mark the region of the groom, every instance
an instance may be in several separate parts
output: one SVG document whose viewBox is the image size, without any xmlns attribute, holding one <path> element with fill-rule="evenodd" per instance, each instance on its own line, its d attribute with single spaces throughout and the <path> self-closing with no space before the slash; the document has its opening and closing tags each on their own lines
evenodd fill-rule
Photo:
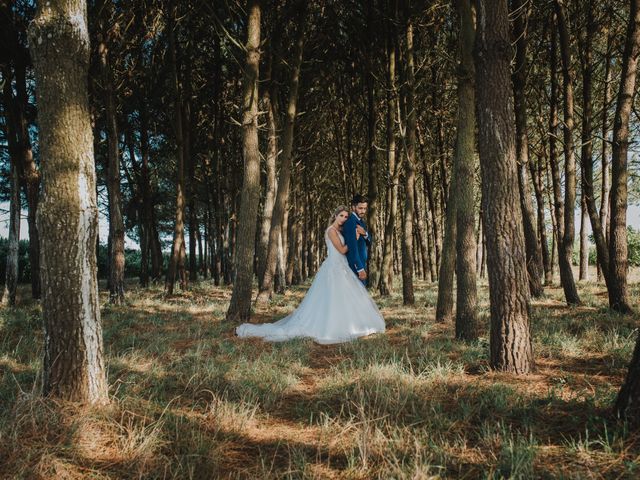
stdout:
<svg viewBox="0 0 640 480">
<path fill-rule="evenodd" d="M 366 215 L 368 207 L 368 200 L 364 195 L 356 194 L 351 201 L 352 213 L 344 224 L 342 230 L 348 249 L 346 256 L 350 267 L 358 277 L 363 284 L 366 285 L 367 274 L 366 267 L 368 255 L 367 246 L 371 244 L 371 237 L 367 231 L 364 219 Z"/>
</svg>

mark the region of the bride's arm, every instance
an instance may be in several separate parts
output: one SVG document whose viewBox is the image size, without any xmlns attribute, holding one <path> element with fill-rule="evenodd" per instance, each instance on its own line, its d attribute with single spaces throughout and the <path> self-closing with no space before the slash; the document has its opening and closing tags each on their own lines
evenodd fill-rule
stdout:
<svg viewBox="0 0 640 480">
<path fill-rule="evenodd" d="M 335 229 L 331 228 L 328 233 L 329 237 L 332 242 L 334 246 L 340 253 L 344 255 L 348 251 L 348 247 L 345 245 L 343 245 L 338 236 L 338 234 Z"/>
</svg>

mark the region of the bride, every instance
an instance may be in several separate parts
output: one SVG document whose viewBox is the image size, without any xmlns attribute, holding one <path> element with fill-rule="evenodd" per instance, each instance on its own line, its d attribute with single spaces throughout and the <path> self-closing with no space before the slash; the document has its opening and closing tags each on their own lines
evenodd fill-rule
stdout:
<svg viewBox="0 0 640 480">
<path fill-rule="evenodd" d="M 236 328 L 236 334 L 240 337 L 261 337 L 268 341 L 282 341 L 299 337 L 309 337 L 321 344 L 329 344 L 345 342 L 374 333 L 385 332 L 384 319 L 364 286 L 350 268 L 345 255 L 348 250 L 342 232 L 342 227 L 349 217 L 349 208 L 341 205 L 335 210 L 324 237 L 327 245 L 328 255 L 320 267 L 311 286 L 303 300 L 296 310 L 286 317 L 274 323 L 258 324 L 245 323 Z"/>
</svg>

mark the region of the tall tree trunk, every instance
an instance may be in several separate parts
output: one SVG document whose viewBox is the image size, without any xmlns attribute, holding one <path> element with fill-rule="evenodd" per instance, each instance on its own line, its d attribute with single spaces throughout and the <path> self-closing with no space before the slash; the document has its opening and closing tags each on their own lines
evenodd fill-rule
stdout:
<svg viewBox="0 0 640 480">
<path fill-rule="evenodd" d="M 20 197 L 20 183 L 16 156 L 14 155 L 11 161 L 11 171 L 10 176 L 11 180 L 10 195 L 8 248 L 6 262 L 5 283 L 2 298 L 2 303 L 11 306 L 16 306 L 16 295 L 19 276 L 19 252 L 21 204 Z"/>
<path fill-rule="evenodd" d="M 4 305 L 15 306 L 19 271 L 20 215 L 21 211 L 19 170 L 20 156 L 20 148 L 17 137 L 15 102 L 12 92 L 12 82 L 8 66 L 3 71 L 3 87 L 5 122 L 5 132 L 9 149 L 10 169 L 10 192 L 8 246 L 6 260 L 5 283 L 1 300 Z"/>
<path fill-rule="evenodd" d="M 632 313 L 629 301 L 627 282 L 628 256 L 626 212 L 627 214 L 627 201 L 629 126 L 629 121 L 635 95 L 635 91 L 638 57 L 640 50 L 640 0 L 631 0 L 629 21 L 622 62 L 621 78 L 614 120 L 612 154 L 610 239 L 609 246 L 610 274 L 609 303 L 611 308 L 622 313 Z"/>
<path fill-rule="evenodd" d="M 402 255 L 403 303 L 407 305 L 413 305 L 415 301 L 414 297 L 413 276 L 413 222 L 415 199 L 415 159 L 416 115 L 415 95 L 413 29 L 410 8 L 407 8 L 406 33 L 406 79 L 405 112 L 406 118 L 405 151 L 405 206 L 403 218 Z"/>
<path fill-rule="evenodd" d="M 175 98 L 174 124 L 176 140 L 176 204 L 173 243 L 165 285 L 165 290 L 168 295 L 172 295 L 177 275 L 180 281 L 180 285 L 183 290 L 187 288 L 187 277 L 182 252 L 184 248 L 184 224 L 185 202 L 184 171 L 184 134 L 182 94 L 178 71 L 176 37 L 177 2 L 173 2 L 168 27 L 170 65 Z"/>
<path fill-rule="evenodd" d="M 509 73 L 510 45 L 508 10 L 506 0 L 477 0 L 478 11 L 475 56 L 475 63 L 477 75 L 477 109 L 479 132 L 479 147 L 482 181 L 483 210 L 486 227 L 491 317 L 490 358 L 492 368 L 521 374 L 530 372 L 533 367 L 533 358 L 529 319 L 529 293 L 526 263 L 526 256 L 517 180 L 515 125 L 513 98 L 513 89 Z"/>
<path fill-rule="evenodd" d="M 287 210 L 292 166 L 292 157 L 295 121 L 297 114 L 297 103 L 304 42 L 304 21 L 307 12 L 303 7 L 299 18 L 296 45 L 292 67 L 285 125 L 283 133 L 283 144 L 282 157 L 276 197 L 271 223 L 265 272 L 260 287 L 257 302 L 263 304 L 267 303 L 273 291 L 274 280 L 278 257 L 279 236 L 285 234 L 283 226 L 285 211 Z"/>
<path fill-rule="evenodd" d="M 609 204 L 610 183 L 609 158 L 609 113 L 608 115 L 611 98 L 611 55 L 612 33 L 607 36 L 607 41 L 605 57 L 605 73 L 603 102 L 602 113 L 602 140 L 601 155 L 602 161 L 601 168 L 602 176 L 601 185 L 600 212 L 599 216 L 602 233 L 606 241 L 607 245 L 603 252 L 608 256 L 608 244 Z M 604 275 L 608 275 L 609 269 L 603 269 L 599 260 L 598 263 L 598 281 Z"/>
<path fill-rule="evenodd" d="M 542 277 L 542 255 L 537 233 L 535 216 L 531 202 L 531 195 L 528 176 L 529 150 L 529 141 L 527 123 L 526 89 L 527 71 L 526 53 L 528 41 L 527 35 L 528 7 L 525 0 L 512 0 L 512 11 L 515 16 L 513 28 L 513 35 L 516 45 L 516 50 L 514 70 L 512 76 L 514 92 L 517 160 L 518 164 L 518 180 L 525 238 L 530 291 L 533 297 L 539 297 L 543 294 Z"/>
<path fill-rule="evenodd" d="M 640 424 L 640 337 L 638 337 L 633 354 L 624 383 L 618 395 L 615 405 L 615 410 L 618 416 L 625 418 L 632 426 L 636 430 Z"/>
<path fill-rule="evenodd" d="M 390 8 L 387 24 L 387 100 L 386 123 L 387 147 L 387 163 L 389 179 L 387 190 L 387 213 L 385 225 L 384 240 L 379 286 L 380 294 L 384 296 L 390 295 L 393 287 L 393 262 L 394 240 L 394 229 L 398 206 L 398 187 L 400 171 L 399 164 L 396 159 L 396 136 L 395 119 L 397 112 L 396 63 L 396 40 L 395 23 L 390 20 L 396 17 L 397 7 L 397 2 L 393 2 L 393 8 Z"/>
<path fill-rule="evenodd" d="M 423 184 L 431 218 L 432 236 L 434 248 L 434 257 L 433 268 L 436 273 L 433 277 L 438 277 L 441 260 L 441 250 L 442 250 L 440 238 L 440 220 L 433 190 L 433 176 L 430 171 L 426 156 L 423 154 L 423 164 L 424 170 Z"/>
<path fill-rule="evenodd" d="M 436 321 L 441 322 L 448 322 L 452 320 L 454 299 L 453 294 L 454 276 L 456 260 L 457 228 L 457 205 L 458 191 L 457 170 L 454 168 L 451 175 L 450 184 L 450 197 L 447 201 L 445 217 L 445 224 L 444 237 L 440 261 L 440 265 L 438 277 L 438 294 L 436 310 Z"/>
<path fill-rule="evenodd" d="M 368 174 L 368 201 L 369 199 L 367 226 L 370 235 L 374 242 L 379 242 L 377 228 L 379 210 L 377 159 L 375 142 L 376 138 L 377 118 L 375 99 L 375 73 L 373 67 L 372 57 L 373 53 L 371 48 L 365 49 L 366 72 L 367 116 L 367 142 Z M 379 279 L 379 259 L 376 248 L 370 248 L 370 254 L 368 258 L 368 286 L 377 290 Z M 374 33 L 374 0 L 367 0 L 366 7 L 366 29 L 367 41 L 370 45 L 375 42 Z"/>
<path fill-rule="evenodd" d="M 28 30 L 34 63 L 38 101 L 39 142 L 42 161 L 43 194 L 38 213 L 38 230 L 41 234 L 41 270 L 43 291 L 42 308 L 44 324 L 44 340 L 43 394 L 74 401 L 92 403 L 108 403 L 108 391 L 103 358 L 103 346 L 97 283 L 97 271 L 95 250 L 98 229 L 93 144 L 87 89 L 87 79 L 90 51 L 85 2 L 80 0 L 52 0 L 38 3 L 37 13 Z"/>
<path fill-rule="evenodd" d="M 257 224 L 258 204 L 260 192 L 260 159 L 258 137 L 258 88 L 260 53 L 261 0 L 249 0 L 248 7 L 246 58 L 243 80 L 243 116 L 242 120 L 243 140 L 244 175 L 240 210 L 238 218 L 237 246 L 235 267 L 236 275 L 231 301 L 227 314 L 227 319 L 246 321 L 251 315 L 252 288 L 254 268 L 255 240 Z"/>
<path fill-rule="evenodd" d="M 425 227 L 425 212 L 419 189 L 414 187 L 415 195 L 415 216 L 414 220 L 416 227 L 416 242 L 419 248 L 417 254 L 419 253 L 420 262 L 422 267 L 421 271 L 422 279 L 431 281 L 431 277 L 429 267 L 429 257 L 427 237 L 428 233 Z"/>
<path fill-rule="evenodd" d="M 589 221 L 587 212 L 586 201 L 583 194 L 581 201 L 581 216 L 580 239 L 580 250 L 579 254 L 580 258 L 579 277 L 579 281 L 587 281 L 588 279 L 589 242 L 587 231 Z"/>
<path fill-rule="evenodd" d="M 279 86 L 277 73 L 280 60 L 279 49 L 279 37 L 278 32 L 274 32 L 274 37 L 271 44 L 271 50 L 266 78 L 269 87 L 265 89 L 263 101 L 267 116 L 268 142 L 266 160 L 266 182 L 264 206 L 258 242 L 258 261 L 257 276 L 261 283 L 265 273 L 269 240 L 269 233 L 276 195 L 276 165 L 278 154 L 278 114 L 277 107 L 279 103 Z"/>
<path fill-rule="evenodd" d="M 29 106 L 29 95 L 27 90 L 26 71 L 26 52 L 16 63 L 16 112 L 17 135 L 21 159 L 19 170 L 24 180 L 23 184 L 28 207 L 28 214 L 29 254 L 32 298 L 39 299 L 41 295 L 40 276 L 40 245 L 36 219 L 40 189 L 40 175 L 34 159 L 29 133 L 29 124 L 27 118 L 27 110 Z"/>
<path fill-rule="evenodd" d="M 550 63 L 550 77 L 551 81 L 550 90 L 549 117 L 549 169 L 551 173 L 553 199 L 552 212 L 553 210 L 552 221 L 554 235 L 552 240 L 552 259 L 551 261 L 552 269 L 555 264 L 554 259 L 554 255 L 558 250 L 563 237 L 564 223 L 564 201 L 562 196 L 562 192 L 560 172 L 558 162 L 557 142 L 559 121 L 558 114 L 558 95 L 557 58 L 557 41 L 556 20 L 554 14 L 554 19 L 551 30 L 550 53 L 549 59 Z"/>
<path fill-rule="evenodd" d="M 542 156 L 538 158 L 536 163 L 529 162 L 530 171 L 533 182 L 537 208 L 537 228 L 540 241 L 545 281 L 545 285 L 552 285 L 553 279 L 553 269 L 551 263 L 551 256 L 549 250 L 546 228 L 545 213 L 545 188 L 543 180 L 544 167 L 546 164 L 546 150 L 547 152 L 546 138 L 542 137 Z"/>
<path fill-rule="evenodd" d="M 151 272 L 152 276 L 156 281 L 160 274 L 152 253 L 152 237 L 153 227 L 152 222 L 154 206 L 152 202 L 149 166 L 148 111 L 147 110 L 146 99 L 141 99 L 140 116 L 140 146 L 141 158 L 140 181 L 140 189 L 142 200 L 141 214 L 142 218 L 141 224 L 144 235 L 141 235 L 141 253 L 144 258 L 141 262 L 140 281 L 140 285 L 146 288 L 149 284 L 149 259 L 152 265 Z"/>
<path fill-rule="evenodd" d="M 185 78 L 185 100 L 183 104 L 184 126 L 184 156 L 187 167 L 188 182 L 186 184 L 187 205 L 188 209 L 189 241 L 189 253 L 188 257 L 189 265 L 189 277 L 190 281 L 196 281 L 198 276 L 197 259 L 197 239 L 199 231 L 199 227 L 197 215 L 197 206 L 196 201 L 197 193 L 196 174 L 195 176 L 196 162 L 193 153 L 192 145 L 193 141 L 193 117 L 191 101 L 191 78 L 190 69 L 187 68 Z"/>
<path fill-rule="evenodd" d="M 581 303 L 576 287 L 572 267 L 575 224 L 574 226 L 576 199 L 576 172 L 573 135 L 574 131 L 574 100 L 573 87 L 574 75 L 571 58 L 569 33 L 566 18 L 564 0 L 555 0 L 560 46 L 563 80 L 564 119 L 563 130 L 565 169 L 564 220 L 562 240 L 559 244 L 559 266 L 562 286 L 564 291 L 567 304 L 572 305 L 577 305 Z"/>
<path fill-rule="evenodd" d="M 111 2 L 104 2 L 102 6 L 101 29 L 101 40 L 98 46 L 98 52 L 100 60 L 102 83 L 102 93 L 105 106 L 105 115 L 107 139 L 107 158 L 108 162 L 107 185 L 109 209 L 109 236 L 110 240 L 109 261 L 109 278 L 110 302 L 118 305 L 124 303 L 124 272 L 125 264 L 124 241 L 124 222 L 121 209 L 119 137 L 117 125 L 117 115 L 116 94 L 111 67 L 108 38 L 109 36 L 108 27 L 111 23 Z"/>
<path fill-rule="evenodd" d="M 592 42 L 595 29 L 591 0 L 590 0 L 587 9 L 587 24 L 585 28 L 584 40 L 581 45 L 582 49 L 583 106 L 581 162 L 582 192 L 583 201 L 581 210 L 584 218 L 584 209 L 586 208 L 591 225 L 596 246 L 598 265 L 604 267 L 605 277 L 608 280 L 609 264 L 609 259 L 607 243 L 603 230 L 601 219 L 597 210 L 594 191 L 593 168 L 593 141 L 592 137 L 593 129 L 592 122 L 593 114 L 592 91 L 592 75 L 593 71 L 592 58 Z M 585 268 L 584 264 L 588 261 L 588 251 L 586 262 L 583 258 L 584 243 L 588 246 L 588 240 L 583 239 L 584 221 L 581 226 L 581 251 L 580 276 L 582 280 Z M 608 161 L 603 157 L 603 166 Z M 605 174 L 603 170 L 603 183 L 605 180 Z M 605 69 L 609 69 L 608 60 Z M 606 156 L 606 147 L 602 153 Z M 606 122 L 606 115 L 602 120 Z M 606 139 L 602 140 L 606 146 Z M 610 283 L 606 280 L 607 285 Z"/>
<path fill-rule="evenodd" d="M 477 295 L 475 253 L 476 248 L 475 231 L 475 176 L 476 166 L 475 143 L 475 94 L 473 52 L 475 37 L 474 12 L 470 0 L 456 0 L 456 7 L 461 20 L 460 51 L 461 58 L 458 82 L 458 126 L 454 164 L 456 172 L 457 189 L 456 268 L 457 293 L 456 300 L 456 338 L 473 341 L 477 336 Z"/>
</svg>

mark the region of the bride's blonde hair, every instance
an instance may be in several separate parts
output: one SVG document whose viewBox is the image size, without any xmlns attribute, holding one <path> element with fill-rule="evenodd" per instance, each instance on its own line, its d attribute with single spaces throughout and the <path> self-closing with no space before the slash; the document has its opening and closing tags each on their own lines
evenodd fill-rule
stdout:
<svg viewBox="0 0 640 480">
<path fill-rule="evenodd" d="M 335 221 L 337 217 L 340 213 L 344 211 L 349 212 L 349 207 L 345 205 L 339 205 L 334 211 L 329 220 L 328 225 L 329 226 L 331 226 Z"/>
</svg>

